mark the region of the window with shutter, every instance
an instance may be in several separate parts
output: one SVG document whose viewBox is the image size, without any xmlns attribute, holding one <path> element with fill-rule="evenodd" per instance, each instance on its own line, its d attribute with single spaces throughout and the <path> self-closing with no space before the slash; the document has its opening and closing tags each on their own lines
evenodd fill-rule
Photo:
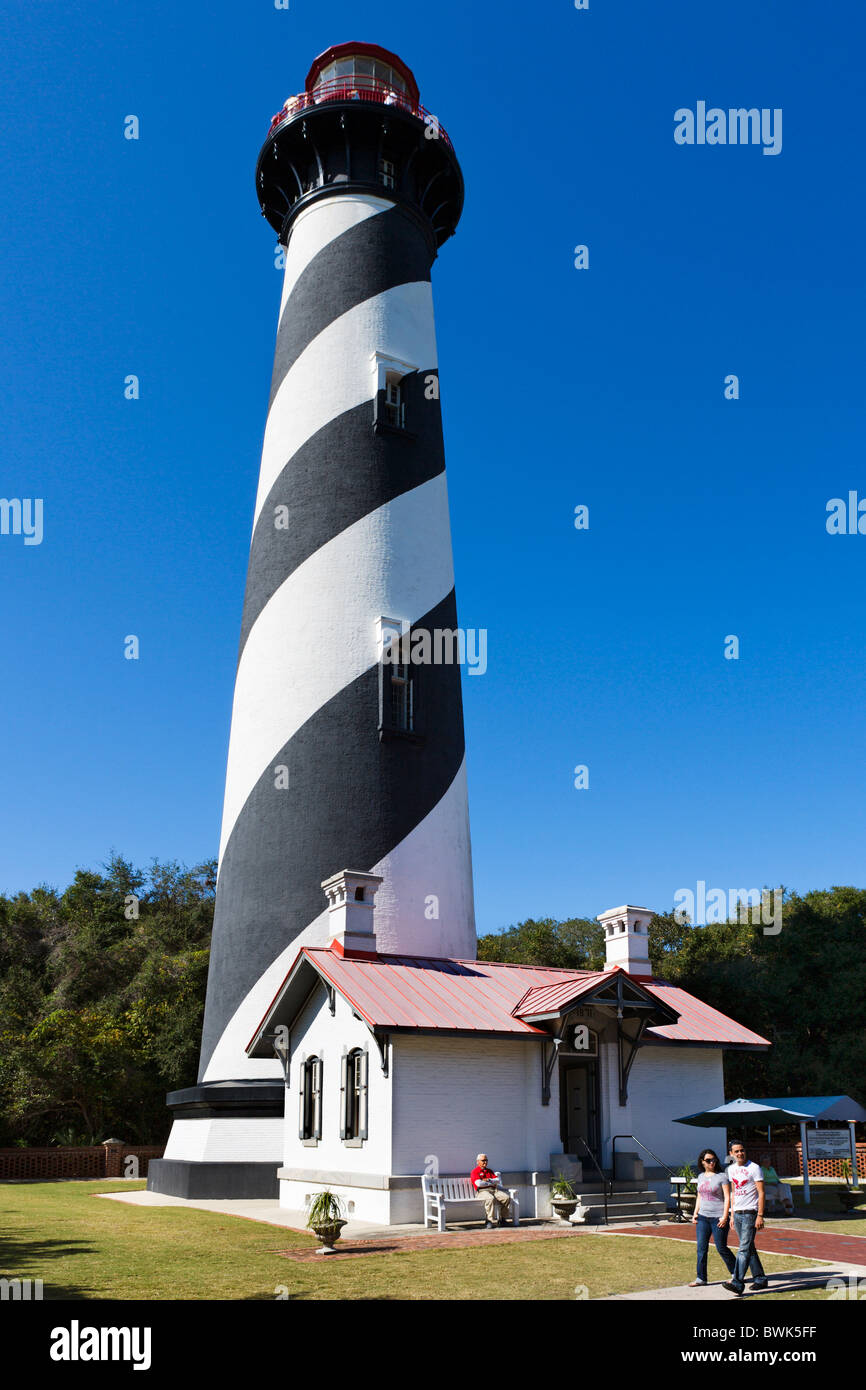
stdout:
<svg viewBox="0 0 866 1390">
<path fill-rule="evenodd" d="M 301 1084 L 299 1090 L 299 1136 L 304 1144 L 314 1146 L 322 1136 L 322 1059 L 316 1056 L 304 1060 L 301 1070 Z"/>
<path fill-rule="evenodd" d="M 359 1147 L 367 1136 L 367 1054 L 359 1049 L 354 1049 L 344 1058 L 345 1068 L 344 1110 L 343 1116 L 344 1141 L 348 1146 Z"/>
</svg>

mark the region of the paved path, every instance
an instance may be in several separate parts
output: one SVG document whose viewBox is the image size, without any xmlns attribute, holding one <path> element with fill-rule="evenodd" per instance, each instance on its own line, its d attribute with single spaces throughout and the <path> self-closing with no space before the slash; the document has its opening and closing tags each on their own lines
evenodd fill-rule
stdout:
<svg viewBox="0 0 866 1390">
<path fill-rule="evenodd" d="M 861 1237 L 774 1226 L 759 1231 L 756 1243 L 759 1253 L 766 1252 L 791 1255 L 812 1259 L 866 1265 L 866 1236 Z M 607 1235 L 625 1234 L 675 1239 L 695 1243 L 694 1227 L 671 1223 L 648 1231 L 646 1227 L 622 1227 L 608 1228 Z M 731 1240 L 731 1249 L 735 1251 L 737 1241 Z"/>
<path fill-rule="evenodd" d="M 777 1298 L 786 1293 L 813 1288 L 825 1289 L 831 1279 L 846 1281 L 844 1286 L 837 1283 L 833 1286 L 847 1297 L 854 1297 L 853 1280 L 866 1280 L 866 1266 L 835 1262 L 831 1264 L 768 1275 L 768 1289 L 753 1292 L 747 1282 L 744 1295 L 740 1296 L 725 1289 L 720 1282 L 695 1288 L 683 1285 L 608 1296 L 597 1301 L 731 1301 L 743 1303 L 752 1299 Z"/>
</svg>

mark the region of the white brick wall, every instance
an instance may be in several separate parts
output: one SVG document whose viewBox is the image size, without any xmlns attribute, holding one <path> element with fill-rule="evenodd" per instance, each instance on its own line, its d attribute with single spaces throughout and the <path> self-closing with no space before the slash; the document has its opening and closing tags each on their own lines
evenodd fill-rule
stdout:
<svg viewBox="0 0 866 1390">
<path fill-rule="evenodd" d="M 521 1170 L 548 1169 L 548 1153 L 559 1145 L 559 1113 L 555 1088 L 550 1106 L 542 1107 L 540 1046 L 536 1043 L 413 1036 L 397 1038 L 395 1066 L 394 1173 L 424 1172 L 426 1156 L 436 1154 L 443 1174 L 468 1172 L 474 1165 L 476 1154 L 483 1149 L 497 1169 Z"/>
<path fill-rule="evenodd" d="M 713 1148 L 723 1160 L 726 1137 L 726 1129 L 703 1129 L 674 1123 L 676 1117 L 724 1104 L 723 1054 L 721 1049 L 692 1047 L 679 1049 L 649 1045 L 639 1050 L 632 1069 L 629 1090 L 634 1134 L 671 1166 L 678 1166 L 687 1160 L 694 1166 L 695 1156 L 701 1144 Z M 639 1151 L 647 1166 L 655 1166 L 648 1156 Z"/>
<path fill-rule="evenodd" d="M 391 1082 L 382 1073 L 379 1049 L 366 1026 L 354 1016 L 345 1000 L 338 993 L 334 1017 L 329 1012 L 325 987 L 318 986 L 292 1030 L 290 1076 L 285 1119 L 283 1165 L 288 1168 L 383 1174 L 390 1172 L 391 1132 L 390 1098 Z M 356 1047 L 368 1050 L 368 1139 L 359 1147 L 349 1147 L 340 1137 L 340 1078 L 342 1053 Z M 323 1064 L 322 1135 L 317 1145 L 306 1145 L 299 1139 L 299 1092 L 302 1058 L 318 1054 Z"/>
</svg>

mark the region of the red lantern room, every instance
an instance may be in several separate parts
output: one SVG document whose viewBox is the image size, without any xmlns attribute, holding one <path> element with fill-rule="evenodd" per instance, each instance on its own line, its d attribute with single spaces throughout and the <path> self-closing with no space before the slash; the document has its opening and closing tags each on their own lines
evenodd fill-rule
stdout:
<svg viewBox="0 0 866 1390">
<path fill-rule="evenodd" d="M 386 103 L 391 96 L 398 103 L 416 111 L 419 103 L 419 91 L 413 73 L 397 55 L 375 44 L 348 42 L 329 48 L 315 59 L 307 76 L 305 90 L 315 101 L 351 98 L 357 92 L 358 98 Z"/>
</svg>

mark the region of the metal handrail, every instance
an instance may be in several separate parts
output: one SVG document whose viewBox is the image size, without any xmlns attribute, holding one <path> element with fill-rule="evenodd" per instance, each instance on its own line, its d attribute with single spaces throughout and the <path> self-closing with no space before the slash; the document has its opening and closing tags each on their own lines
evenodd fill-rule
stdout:
<svg viewBox="0 0 866 1390">
<path fill-rule="evenodd" d="M 613 1137 L 612 1144 L 612 1181 L 616 1181 L 616 1141 L 620 1138 L 628 1138 L 639 1145 L 646 1152 L 667 1172 L 669 1177 L 674 1177 L 674 1171 L 650 1149 L 632 1134 L 621 1134 Z"/>
<path fill-rule="evenodd" d="M 604 1203 L 604 1225 L 609 1224 L 608 1215 L 608 1181 L 595 1155 L 586 1141 L 582 1136 L 577 1136 L 578 1143 L 583 1145 L 599 1173 L 602 1180 L 602 1188 Z M 611 1182 L 610 1191 L 612 1195 L 613 1187 Z"/>
<path fill-rule="evenodd" d="M 388 84 L 362 75 L 352 77 L 340 77 L 321 82 L 310 92 L 303 92 L 290 99 L 288 105 L 283 107 L 272 119 L 269 134 L 301 111 L 327 102 L 359 100 L 398 108 L 430 124 L 445 143 L 453 148 L 450 138 L 436 116 L 419 102 L 413 102 L 408 94 Z"/>
</svg>

